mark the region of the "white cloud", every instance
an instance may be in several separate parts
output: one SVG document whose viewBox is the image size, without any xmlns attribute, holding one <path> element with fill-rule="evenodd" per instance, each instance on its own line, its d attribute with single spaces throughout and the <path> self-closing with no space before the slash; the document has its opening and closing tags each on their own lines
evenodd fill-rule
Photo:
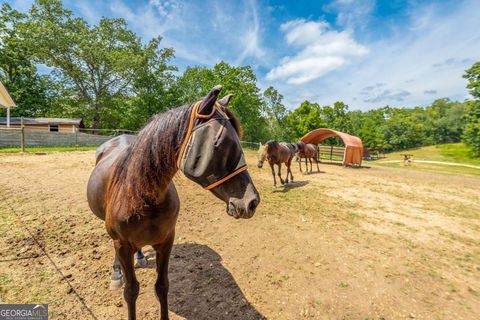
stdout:
<svg viewBox="0 0 480 320">
<path fill-rule="evenodd" d="M 370 17 L 370 13 L 374 10 L 375 6 L 375 0 L 334 0 L 329 4 L 324 7 L 325 10 L 331 12 L 337 12 L 336 24 L 344 27 L 348 29 L 364 29 L 367 25 Z"/>
<path fill-rule="evenodd" d="M 236 61 L 237 65 L 241 64 L 247 57 L 262 58 L 265 53 L 261 46 L 260 24 L 258 15 L 258 11 L 254 0 L 249 0 L 249 7 L 251 14 L 251 18 L 252 23 L 250 27 L 246 29 L 244 34 L 241 36 L 240 41 L 243 45 L 243 49 Z"/>
<path fill-rule="evenodd" d="M 161 17 L 165 17 L 169 15 L 172 10 L 174 10 L 179 7 L 179 3 L 176 1 L 172 0 L 168 1 L 156 0 L 148 0 L 149 4 L 155 8 Z"/>
<path fill-rule="evenodd" d="M 175 48 L 176 62 L 180 64 L 180 69 L 184 65 L 203 65 L 212 66 L 222 60 L 241 65 L 246 59 L 261 59 L 266 54 L 261 45 L 261 24 L 258 4 L 253 0 L 244 3 L 230 2 L 224 2 L 220 0 L 207 0 L 203 2 L 194 1 L 162 0 L 150 0 L 145 4 L 132 7 L 125 4 L 124 0 L 117 0 L 110 5 L 110 10 L 114 16 L 122 17 L 126 20 L 131 28 L 146 40 L 159 35 L 163 37 L 163 45 Z"/>
<path fill-rule="evenodd" d="M 301 84 L 321 77 L 333 70 L 337 69 L 350 63 L 352 58 L 365 55 L 369 50 L 365 47 L 357 43 L 353 38 L 350 32 L 330 30 L 328 23 L 321 21 L 308 21 L 300 19 L 287 22 L 281 25 L 280 29 L 286 33 L 285 36 L 287 43 L 298 46 L 303 48 L 293 57 L 288 56 L 283 58 L 278 66 L 269 71 L 266 77 L 269 81 L 276 80 L 283 80 L 290 84 Z"/>
<path fill-rule="evenodd" d="M 284 95 L 286 104 L 293 109 L 306 99 L 324 104 L 331 104 L 338 100 L 344 101 L 354 109 L 369 109 L 389 105 L 410 107 L 429 104 L 435 99 L 445 97 L 460 100 L 467 98 L 466 80 L 462 78 L 465 70 L 471 66 L 473 62 L 480 60 L 480 28 L 478 28 L 478 12 L 480 12 L 480 1 L 463 1 L 449 7 L 418 4 L 415 8 L 410 8 L 408 18 L 398 21 L 389 21 L 388 26 L 395 26 L 393 33 L 376 36 L 376 29 L 368 29 L 364 37 L 372 40 L 367 43 L 369 54 L 324 74 L 324 76 L 296 86 L 290 85 L 280 78 L 266 82 L 265 85 L 273 85 Z M 374 28 L 382 28 L 381 24 Z M 284 65 L 287 60 L 279 65 Z M 383 84 L 377 87 L 377 83 Z"/>
</svg>

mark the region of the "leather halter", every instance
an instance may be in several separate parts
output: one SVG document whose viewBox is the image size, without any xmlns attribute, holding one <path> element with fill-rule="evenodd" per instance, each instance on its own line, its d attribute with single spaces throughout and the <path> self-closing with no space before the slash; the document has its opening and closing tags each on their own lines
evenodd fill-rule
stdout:
<svg viewBox="0 0 480 320">
<path fill-rule="evenodd" d="M 190 113 L 188 129 L 183 142 L 180 148 L 179 155 L 177 161 L 177 169 L 180 168 L 181 162 L 185 154 L 186 148 L 192 135 L 194 129 L 195 123 L 197 119 L 207 120 L 211 118 L 217 110 L 225 119 L 229 120 L 229 118 L 224 110 L 224 107 L 217 101 L 216 101 L 211 113 L 207 115 L 199 114 L 198 110 L 202 102 L 201 100 L 195 103 L 192 108 Z M 209 190 L 221 184 L 248 169 L 246 165 L 230 173 L 226 176 L 217 181 L 212 183 L 203 189 Z"/>
</svg>

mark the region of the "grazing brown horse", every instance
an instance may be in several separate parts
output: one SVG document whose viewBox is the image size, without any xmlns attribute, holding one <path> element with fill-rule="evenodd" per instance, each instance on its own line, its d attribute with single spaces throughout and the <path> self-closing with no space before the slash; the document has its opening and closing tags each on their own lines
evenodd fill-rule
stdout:
<svg viewBox="0 0 480 320">
<path fill-rule="evenodd" d="M 298 158 L 300 172 L 302 172 L 301 163 L 301 159 L 305 159 L 306 172 L 308 173 L 308 165 L 307 160 L 309 160 L 310 164 L 310 173 L 312 173 L 312 159 L 316 162 L 317 168 L 317 172 L 320 172 L 318 162 L 318 148 L 316 145 L 312 144 L 306 144 L 300 141 L 295 144 L 296 154 L 299 159 Z"/>
<path fill-rule="evenodd" d="M 274 140 L 270 140 L 264 145 L 260 145 L 258 157 L 258 167 L 262 168 L 265 160 L 267 160 L 270 166 L 274 181 L 274 186 L 276 186 L 276 180 L 274 167 L 275 163 L 278 167 L 278 176 L 282 185 L 289 182 L 288 176 L 290 175 L 292 183 L 294 178 L 291 169 L 291 163 L 295 152 L 295 148 L 292 144 L 285 142 L 280 143 Z M 281 166 L 284 162 L 287 168 L 287 174 L 285 182 L 281 176 Z"/>
<path fill-rule="evenodd" d="M 231 95 L 217 101 L 222 86 L 216 86 L 203 100 L 155 116 L 140 132 L 137 136 L 122 135 L 104 143 L 97 151 L 97 162 L 88 183 L 87 195 L 90 208 L 96 216 L 105 221 L 107 231 L 113 240 L 116 256 L 112 281 L 121 279 L 122 275 L 117 268 L 119 264 L 125 280 L 124 297 L 128 307 L 128 319 L 136 319 L 136 302 L 139 292 L 139 284 L 136 278 L 133 261 L 134 253 L 144 246 L 151 244 L 156 252 L 157 280 L 155 284 L 155 290 L 160 303 L 161 320 L 168 319 L 168 261 L 174 240 L 175 226 L 179 210 L 179 199 L 172 179 L 179 168 L 189 178 L 211 192 L 226 203 L 226 212 L 236 218 L 251 218 L 260 200 L 259 195 L 246 169 L 246 165 L 239 139 L 240 125 L 227 106 Z"/>
</svg>

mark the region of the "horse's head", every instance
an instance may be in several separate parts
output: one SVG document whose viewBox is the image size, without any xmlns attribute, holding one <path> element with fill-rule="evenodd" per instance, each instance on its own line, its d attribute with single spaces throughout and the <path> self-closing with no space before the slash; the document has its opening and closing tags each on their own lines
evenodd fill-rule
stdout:
<svg viewBox="0 0 480 320">
<path fill-rule="evenodd" d="M 268 153 L 268 144 L 260 144 L 260 146 L 258 152 L 258 165 L 257 163 L 258 168 L 262 168 L 265 161 L 267 157 Z"/>
<path fill-rule="evenodd" d="M 299 141 L 294 145 L 295 149 L 295 153 L 302 152 L 303 152 L 305 147 L 305 143 L 301 141 Z"/>
<path fill-rule="evenodd" d="M 190 118 L 191 122 L 179 156 L 179 167 L 187 177 L 204 187 L 227 204 L 226 212 L 236 218 L 248 218 L 252 217 L 260 201 L 260 197 L 246 169 L 246 164 L 240 142 L 241 128 L 239 122 L 227 107 L 232 95 L 228 95 L 217 102 L 217 98 L 222 86 L 215 86 L 205 98 L 194 105 Z"/>
</svg>

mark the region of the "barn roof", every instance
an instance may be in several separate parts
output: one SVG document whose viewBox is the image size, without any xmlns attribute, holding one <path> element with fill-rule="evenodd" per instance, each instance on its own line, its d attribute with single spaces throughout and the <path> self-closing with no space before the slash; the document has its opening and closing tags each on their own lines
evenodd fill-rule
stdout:
<svg viewBox="0 0 480 320">
<path fill-rule="evenodd" d="M 362 141 L 359 137 L 353 136 L 343 132 L 341 132 L 326 128 L 320 128 L 312 131 L 304 135 L 300 140 L 305 143 L 318 144 L 323 141 L 331 137 L 337 136 L 342 139 L 345 145 L 345 150 L 343 162 L 345 164 L 361 164 L 363 152 L 363 145 Z"/>
<path fill-rule="evenodd" d="M 24 124 L 27 125 L 39 125 L 43 124 L 56 125 L 64 124 L 71 125 L 75 125 L 81 127 L 83 126 L 83 120 L 81 119 L 58 118 L 24 118 Z M 13 125 L 20 125 L 21 123 L 21 118 L 19 117 L 12 117 L 9 122 Z M 0 124 L 6 124 L 6 118 L 4 117 L 0 117 Z"/>
<path fill-rule="evenodd" d="M 6 108 L 15 107 L 15 104 L 13 100 L 10 96 L 3 84 L 0 81 L 0 107 Z"/>
</svg>

